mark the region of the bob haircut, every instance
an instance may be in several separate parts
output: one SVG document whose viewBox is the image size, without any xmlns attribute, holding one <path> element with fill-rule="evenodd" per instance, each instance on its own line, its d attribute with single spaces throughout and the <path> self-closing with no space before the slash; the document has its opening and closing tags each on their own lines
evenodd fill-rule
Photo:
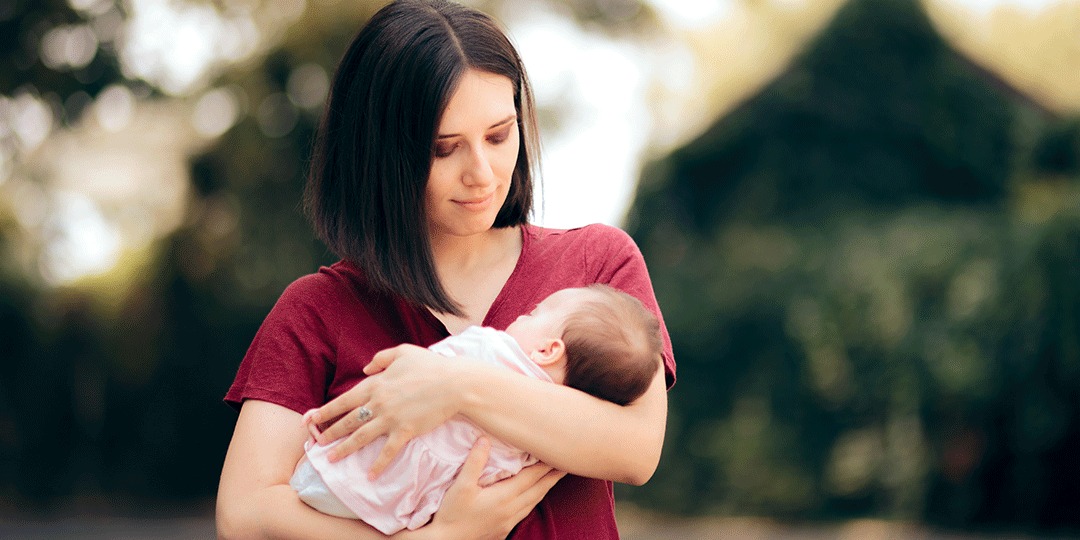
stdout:
<svg viewBox="0 0 1080 540">
<path fill-rule="evenodd" d="M 321 123 L 316 133 L 309 176 L 304 196 L 304 209 L 318 237 L 337 255 L 358 265 L 375 291 L 394 294 L 442 313 L 462 315 L 460 305 L 445 292 L 433 264 L 424 199 L 434 153 L 434 144 L 443 111 L 462 76 L 469 68 L 504 76 L 513 82 L 520 146 L 507 197 L 494 222 L 496 229 L 526 224 L 533 205 L 533 169 L 538 146 L 533 98 L 521 59 L 502 29 L 487 14 L 444 0 L 398 0 L 379 10 L 354 38 L 336 70 Z"/>
</svg>

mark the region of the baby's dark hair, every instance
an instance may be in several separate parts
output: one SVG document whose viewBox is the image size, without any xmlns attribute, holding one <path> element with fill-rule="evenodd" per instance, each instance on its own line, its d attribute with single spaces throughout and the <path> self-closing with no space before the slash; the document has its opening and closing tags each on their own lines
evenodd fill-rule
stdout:
<svg viewBox="0 0 1080 540">
<path fill-rule="evenodd" d="M 620 405 L 626 405 L 644 394 L 656 373 L 661 360 L 662 342 L 658 320 L 639 300 L 626 293 L 602 284 L 594 284 L 585 288 L 594 295 L 584 301 L 566 319 L 562 338 L 566 349 L 566 385 Z"/>
</svg>

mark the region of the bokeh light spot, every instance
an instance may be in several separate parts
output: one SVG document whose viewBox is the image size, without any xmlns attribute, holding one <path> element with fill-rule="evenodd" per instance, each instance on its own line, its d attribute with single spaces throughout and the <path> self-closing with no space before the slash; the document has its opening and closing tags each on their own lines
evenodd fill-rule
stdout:
<svg viewBox="0 0 1080 540">
<path fill-rule="evenodd" d="M 216 88 L 203 94 L 196 103 L 192 116 L 192 125 L 198 133 L 207 137 L 217 137 L 229 130 L 237 121 L 239 114 L 239 101 L 234 92 L 226 88 Z"/>
<path fill-rule="evenodd" d="M 42 38 L 41 56 L 43 63 L 48 67 L 55 70 L 82 68 L 89 64 L 97 54 L 98 48 L 98 40 L 94 31 L 88 25 L 72 25 L 70 26 L 60 26 L 52 29 Z"/>
<path fill-rule="evenodd" d="M 285 94 L 281 93 L 275 93 L 266 97 L 259 106 L 256 117 L 260 127 L 266 136 L 276 138 L 286 136 L 295 126 L 298 119 L 297 111 Z"/>
<path fill-rule="evenodd" d="M 63 192 L 56 194 L 53 207 L 47 219 L 48 238 L 41 262 L 42 277 L 54 284 L 63 284 L 83 276 L 101 273 L 111 269 L 118 261 L 121 245 L 119 233 L 109 224 L 93 201 L 84 195 Z"/>
<path fill-rule="evenodd" d="M 300 66 L 293 70 L 287 82 L 287 93 L 290 100 L 299 107 L 313 109 L 322 106 L 328 91 L 329 83 L 328 75 L 321 65 L 308 63 Z"/>
<path fill-rule="evenodd" d="M 9 101 L 6 113 L 7 121 L 21 143 L 23 150 L 28 152 L 37 148 L 52 131 L 54 120 L 51 109 L 44 101 L 29 93 L 22 93 Z M 5 111 L 0 110 L 0 115 L 4 115 Z"/>
<path fill-rule="evenodd" d="M 95 114 L 99 124 L 108 131 L 117 132 L 123 129 L 131 122 L 135 108 L 135 98 L 130 89 L 122 85 L 113 85 L 102 91 L 95 104 Z"/>
</svg>

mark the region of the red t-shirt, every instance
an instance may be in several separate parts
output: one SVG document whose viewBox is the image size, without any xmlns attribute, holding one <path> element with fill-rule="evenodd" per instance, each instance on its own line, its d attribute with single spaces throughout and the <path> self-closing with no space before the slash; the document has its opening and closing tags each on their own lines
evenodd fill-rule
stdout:
<svg viewBox="0 0 1080 540">
<path fill-rule="evenodd" d="M 367 287 L 361 271 L 350 262 L 341 261 L 297 280 L 287 288 L 260 327 L 224 400 L 238 409 L 245 398 L 271 402 L 301 413 L 319 406 L 340 395 L 365 377 L 362 369 L 378 351 L 407 342 L 426 347 L 448 336 L 445 326 L 427 310 L 399 298 L 375 293 Z M 635 296 L 659 318 L 664 344 L 663 357 L 668 388 L 675 382 L 675 366 L 671 346 L 641 253 L 628 234 L 611 226 L 595 225 L 564 231 L 524 225 L 522 248 L 517 265 L 485 317 L 483 325 L 503 330 L 517 317 L 532 310 L 538 302 L 559 289 L 605 283 Z M 518 540 L 589 540 L 618 539 L 611 482 L 569 475 L 562 479 L 508 537 Z"/>
</svg>

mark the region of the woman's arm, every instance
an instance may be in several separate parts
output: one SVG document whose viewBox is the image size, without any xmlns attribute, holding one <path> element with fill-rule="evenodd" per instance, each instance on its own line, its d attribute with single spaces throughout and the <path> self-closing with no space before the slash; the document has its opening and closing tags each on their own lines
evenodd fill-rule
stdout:
<svg viewBox="0 0 1080 540">
<path fill-rule="evenodd" d="M 289 484 L 292 471 L 303 453 L 303 443 L 309 434 L 301 423 L 299 414 L 281 406 L 257 400 L 247 400 L 242 407 L 224 464 L 217 499 L 217 529 L 219 538 L 316 538 L 383 539 L 387 537 L 360 521 L 338 518 L 319 513 L 302 502 Z M 487 458 L 487 446 L 479 445 L 473 452 L 432 523 L 415 531 L 403 531 L 392 538 L 421 540 L 427 538 L 504 538 L 511 528 L 533 508 L 562 475 L 545 466 L 532 467 L 506 482 L 487 488 L 478 488 L 477 483 Z"/>
<path fill-rule="evenodd" d="M 303 443 L 308 435 L 301 423 L 299 414 L 281 406 L 261 401 L 247 400 L 241 409 L 223 467 L 217 499 L 216 523 L 219 538 L 229 539 L 252 538 L 363 538 L 377 539 L 386 537 L 361 522 L 328 516 L 315 511 L 301 501 L 289 484 L 291 473 L 303 453 Z"/>
<path fill-rule="evenodd" d="M 620 406 L 568 387 L 490 370 L 470 376 L 471 381 L 463 398 L 462 414 L 496 437 L 531 453 L 545 463 L 578 475 L 641 486 L 650 479 L 658 465 L 666 429 L 667 401 L 663 370 L 659 369 L 646 393 L 629 405 Z"/>
<path fill-rule="evenodd" d="M 379 352 L 364 371 L 374 374 L 317 411 L 312 419 L 321 424 L 343 417 L 320 434 L 321 442 L 348 436 L 335 450 L 338 456 L 347 455 L 381 435 L 389 435 L 386 446 L 371 468 L 376 475 L 408 440 L 433 428 L 455 414 L 462 414 L 497 438 L 525 450 L 559 470 L 578 475 L 640 485 L 650 479 L 658 464 L 666 425 L 667 401 L 663 368 L 659 368 L 646 394 L 627 406 L 619 406 L 568 387 L 543 382 L 464 358 L 452 363 L 421 347 L 405 345 Z M 354 410 L 363 405 L 374 411 L 374 417 L 361 427 L 356 420 Z"/>
</svg>

